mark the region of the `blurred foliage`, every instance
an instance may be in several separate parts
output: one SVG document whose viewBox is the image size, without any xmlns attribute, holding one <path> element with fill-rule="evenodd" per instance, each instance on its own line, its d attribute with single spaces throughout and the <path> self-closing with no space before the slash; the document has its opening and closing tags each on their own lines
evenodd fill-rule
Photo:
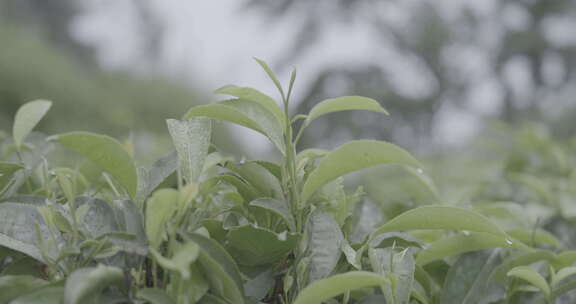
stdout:
<svg viewBox="0 0 576 304">
<path fill-rule="evenodd" d="M 368 64 L 333 66 L 322 71 L 308 90 L 297 112 L 304 112 L 317 101 L 327 97 L 337 87 L 351 94 L 366 95 L 381 101 L 393 115 L 389 120 L 358 120 L 354 113 L 346 113 L 333 120 L 323 120 L 317 132 L 304 138 L 303 145 L 340 140 L 342 128 L 353 129 L 357 136 L 389 138 L 409 146 L 425 146 L 431 143 L 441 112 L 449 108 L 491 118 L 514 122 L 526 120 L 549 120 L 549 116 L 560 115 L 573 101 L 573 89 L 575 81 L 576 43 L 561 31 L 576 23 L 576 2 L 569 0 L 546 0 L 524 1 L 499 0 L 484 3 L 460 2 L 441 3 L 426 1 L 367 1 L 349 0 L 327 1 L 285 0 L 274 1 L 246 0 L 246 8 L 262 10 L 270 17 L 269 22 L 297 17 L 296 32 L 292 45 L 281 57 L 279 64 L 285 66 L 307 55 L 327 34 L 350 25 L 374 33 L 374 48 L 382 48 L 381 59 Z M 499 101 L 495 113 L 479 114 L 478 103 L 486 103 L 484 93 L 490 90 L 496 93 L 488 98 Z M 572 105 L 568 114 L 564 120 L 574 119 L 576 111 Z M 573 125 L 561 123 L 556 125 L 574 131 Z M 549 109 L 548 103 L 556 104 L 558 109 Z M 414 76 L 415 86 L 408 80 Z M 407 70 L 412 77 L 404 76 Z M 520 88 L 517 81 L 523 82 Z"/>
</svg>

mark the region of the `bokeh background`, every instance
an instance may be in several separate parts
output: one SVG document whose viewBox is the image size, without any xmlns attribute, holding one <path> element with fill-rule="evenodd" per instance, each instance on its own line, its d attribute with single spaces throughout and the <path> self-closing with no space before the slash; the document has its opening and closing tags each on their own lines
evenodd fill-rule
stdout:
<svg viewBox="0 0 576 304">
<path fill-rule="evenodd" d="M 362 112 L 334 114 L 318 120 L 304 136 L 301 147 L 333 147 L 353 138 L 375 138 L 393 141 L 422 156 L 468 145 L 486 132 L 529 124 L 553 137 L 571 137 L 576 130 L 576 2 L 572 0 L 372 0 L 230 0 L 208 1 L 165 0 L 0 0 L 0 129 L 9 130 L 12 117 L 19 105 L 37 98 L 53 100 L 55 106 L 40 127 L 47 132 L 60 132 L 72 129 L 103 132 L 124 140 L 134 139 L 149 150 L 164 146 L 165 118 L 181 116 L 189 107 L 224 97 L 211 94 L 214 89 L 229 83 L 255 87 L 277 98 L 274 88 L 253 60 L 253 56 L 266 59 L 285 82 L 292 66 L 298 67 L 298 74 L 293 111 L 303 112 L 322 99 L 342 95 L 363 95 L 377 99 L 392 114 L 388 117 Z M 263 137 L 245 130 L 232 130 L 219 126 L 217 140 L 222 149 L 255 157 L 266 157 L 272 150 Z"/>
</svg>

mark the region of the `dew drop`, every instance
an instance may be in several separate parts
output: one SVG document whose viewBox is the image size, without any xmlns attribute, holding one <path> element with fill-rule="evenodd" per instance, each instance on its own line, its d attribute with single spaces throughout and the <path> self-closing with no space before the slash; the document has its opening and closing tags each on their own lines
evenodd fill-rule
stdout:
<svg viewBox="0 0 576 304">
<path fill-rule="evenodd" d="M 424 172 L 421 168 L 417 168 L 416 171 L 418 174 L 423 174 Z"/>
<path fill-rule="evenodd" d="M 470 234 L 470 232 L 466 230 L 464 230 L 463 233 L 465 236 L 469 236 Z"/>
<path fill-rule="evenodd" d="M 513 243 L 513 241 L 511 239 L 507 238 L 506 237 L 506 242 L 508 245 L 512 245 Z"/>
</svg>

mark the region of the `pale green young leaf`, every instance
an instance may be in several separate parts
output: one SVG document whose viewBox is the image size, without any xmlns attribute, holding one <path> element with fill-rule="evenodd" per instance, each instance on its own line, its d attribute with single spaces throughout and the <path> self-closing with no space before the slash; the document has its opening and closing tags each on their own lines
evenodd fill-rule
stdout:
<svg viewBox="0 0 576 304">
<path fill-rule="evenodd" d="M 506 237 L 489 233 L 469 232 L 466 234 L 458 234 L 452 235 L 432 243 L 426 248 L 419 253 L 416 260 L 419 265 L 425 265 L 434 261 L 466 252 L 487 249 L 502 247 L 527 249 L 528 247 L 515 240 L 510 242 Z"/>
<path fill-rule="evenodd" d="M 13 137 L 16 146 L 19 150 L 24 140 L 27 136 L 46 114 L 52 105 L 52 101 L 40 100 L 29 102 L 20 107 L 17 112 L 14 119 L 13 132 Z"/>
<path fill-rule="evenodd" d="M 486 217 L 474 211 L 462 208 L 446 206 L 422 206 L 405 212 L 392 219 L 377 229 L 372 235 L 373 236 L 386 232 L 409 230 L 445 229 L 452 230 L 465 230 L 479 232 L 483 232 L 506 238 L 509 236 L 500 228 Z"/>
<path fill-rule="evenodd" d="M 557 248 L 561 246 L 561 242 L 554 235 L 550 233 L 545 230 L 538 228 L 536 229 L 530 228 L 526 229 L 516 229 L 507 231 L 508 235 L 525 243 L 530 244 L 533 246 L 540 245 L 549 245 Z"/>
<path fill-rule="evenodd" d="M 305 125 L 309 125 L 313 120 L 323 115 L 336 112 L 351 110 L 364 110 L 383 113 L 388 115 L 388 112 L 375 100 L 370 98 L 359 96 L 344 96 L 336 98 L 327 99 L 320 102 L 313 107 L 306 118 Z"/>
<path fill-rule="evenodd" d="M 335 275 L 313 283 L 302 290 L 298 295 L 293 304 L 318 304 L 331 298 L 349 291 L 357 289 L 389 284 L 389 280 L 381 275 L 369 272 L 361 271 L 352 271 L 345 273 Z"/>
<path fill-rule="evenodd" d="M 370 248 L 368 251 L 370 263 L 374 272 L 387 276 L 390 281 L 390 285 L 385 285 L 381 287 L 383 293 L 387 299 L 387 303 L 408 304 L 410 298 L 412 287 L 414 280 L 415 265 L 414 256 L 414 249 L 407 249 L 400 251 L 393 248 Z"/>
<path fill-rule="evenodd" d="M 304 202 L 311 197 L 321 186 L 345 174 L 365 168 L 378 165 L 389 164 L 400 164 L 420 168 L 421 164 L 405 150 L 393 144 L 381 141 L 363 140 L 358 140 L 349 142 L 328 153 L 320 162 L 317 168 L 312 171 L 303 186 L 302 193 L 302 198 Z"/>
<path fill-rule="evenodd" d="M 71 273 L 66 281 L 64 295 L 64 304 L 98 303 L 97 299 L 98 299 L 103 289 L 109 286 L 120 284 L 124 281 L 124 276 L 123 272 L 120 268 L 108 266 L 100 265 L 96 267 L 78 269 Z"/>
<path fill-rule="evenodd" d="M 283 133 L 283 128 L 278 122 L 274 115 L 264 107 L 257 103 L 241 99 L 233 99 L 216 103 L 194 107 L 189 110 L 183 117 L 188 119 L 196 117 L 207 117 L 218 120 L 229 122 L 240 125 L 258 132 L 268 137 L 273 144 L 284 154 Z"/>
<path fill-rule="evenodd" d="M 240 87 L 233 85 L 227 85 L 223 87 L 216 90 L 215 93 L 228 95 L 236 97 L 242 99 L 253 101 L 258 103 L 264 107 L 274 115 L 278 121 L 280 125 L 285 126 L 285 117 L 282 111 L 278 105 L 273 98 L 253 88 L 247 87 Z"/>
<path fill-rule="evenodd" d="M 190 267 L 193 262 L 195 262 L 199 255 L 200 251 L 199 246 L 192 242 L 188 242 L 174 249 L 175 253 L 174 253 L 173 257 L 169 258 L 162 256 L 159 252 L 152 248 L 150 248 L 150 251 L 155 260 L 157 261 L 160 266 L 167 270 L 179 273 L 183 280 L 188 280 L 191 276 Z"/>
<path fill-rule="evenodd" d="M 574 266 L 569 266 L 571 267 L 566 267 L 559 270 L 555 275 L 551 283 L 552 286 L 557 286 L 563 280 L 567 278 L 576 274 L 576 267 Z"/>
<path fill-rule="evenodd" d="M 506 275 L 509 271 L 515 267 L 529 265 L 535 263 L 539 261 L 547 261 L 552 262 L 555 258 L 555 254 L 547 250 L 534 250 L 532 251 L 522 252 L 511 257 L 507 259 L 498 266 L 493 272 L 492 277 L 496 280 L 501 282 L 506 279 Z"/>
<path fill-rule="evenodd" d="M 257 62 L 267 74 L 269 77 L 273 82 L 279 91 L 283 99 L 285 99 L 285 95 L 282 86 L 280 82 L 274 73 L 265 61 L 262 60 L 257 58 L 254 58 Z"/>
<path fill-rule="evenodd" d="M 168 119 L 167 124 L 172 140 L 177 152 L 180 171 L 187 183 L 197 183 L 203 168 L 210 144 L 212 128 L 211 120 L 202 116 L 197 118 L 182 120 Z"/>
<path fill-rule="evenodd" d="M 111 137 L 87 132 L 71 132 L 55 136 L 55 139 L 67 148 L 80 154 L 96 164 L 113 177 L 125 188 L 130 197 L 134 198 L 136 194 L 138 182 L 137 181 L 137 171 L 131 156 L 117 140 Z"/>
<path fill-rule="evenodd" d="M 172 215 L 178 208 L 178 200 L 179 192 L 174 189 L 160 189 L 155 192 L 147 202 L 146 209 L 145 220 L 146 234 L 152 248 L 159 248 L 159 247 L 163 240 L 166 228 L 164 227 Z"/>
<path fill-rule="evenodd" d="M 536 287 L 542 291 L 546 296 L 550 296 L 550 288 L 544 277 L 531 267 L 527 266 L 517 266 L 509 271 L 506 276 L 518 278 L 525 281 Z"/>
</svg>

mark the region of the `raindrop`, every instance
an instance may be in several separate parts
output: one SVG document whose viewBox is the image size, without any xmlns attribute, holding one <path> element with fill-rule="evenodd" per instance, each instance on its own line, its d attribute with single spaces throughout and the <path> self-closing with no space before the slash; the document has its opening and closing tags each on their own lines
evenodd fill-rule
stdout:
<svg viewBox="0 0 576 304">
<path fill-rule="evenodd" d="M 466 230 L 464 230 L 463 233 L 465 236 L 469 236 L 470 234 L 470 232 Z"/>
<path fill-rule="evenodd" d="M 511 239 L 507 238 L 506 237 L 506 242 L 508 245 L 512 245 L 513 243 L 513 241 Z"/>
<path fill-rule="evenodd" d="M 417 168 L 416 171 L 418 174 L 423 174 L 424 172 L 421 168 Z"/>
<path fill-rule="evenodd" d="M 287 239 L 287 231 L 283 231 L 282 233 L 277 234 L 277 239 L 281 241 L 286 241 Z"/>
</svg>

